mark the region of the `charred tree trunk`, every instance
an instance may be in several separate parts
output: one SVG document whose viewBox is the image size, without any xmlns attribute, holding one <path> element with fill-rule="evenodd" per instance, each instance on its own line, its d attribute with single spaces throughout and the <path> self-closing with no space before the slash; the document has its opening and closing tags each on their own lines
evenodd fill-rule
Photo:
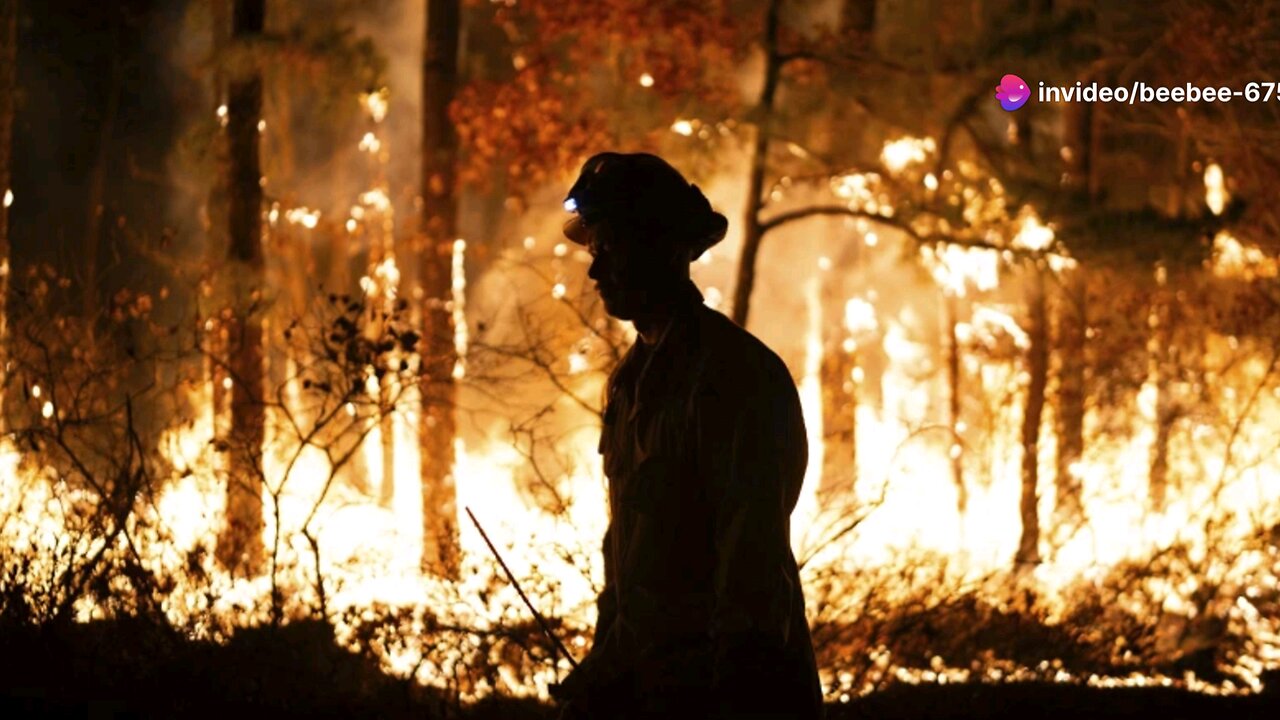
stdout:
<svg viewBox="0 0 1280 720">
<path fill-rule="evenodd" d="M 760 214 L 764 204 L 763 190 L 771 137 L 774 103 L 783 59 L 778 50 L 778 36 L 780 0 L 771 0 L 766 15 L 763 43 L 766 58 L 765 79 L 757 109 L 758 118 L 752 153 L 744 221 L 744 237 L 737 273 L 731 319 L 744 328 L 748 322 L 750 302 L 755 280 L 755 269 L 764 230 Z"/>
<path fill-rule="evenodd" d="M 1068 270 L 1063 279 L 1063 290 L 1057 309 L 1058 382 L 1056 424 L 1058 447 L 1055 469 L 1055 505 L 1056 525 L 1069 533 L 1083 520 L 1082 485 L 1078 464 L 1084 453 L 1085 378 L 1088 317 L 1086 276 L 1079 270 Z M 1090 190 L 1095 187 L 1091 177 L 1093 170 L 1092 153 L 1093 117 L 1090 104 L 1069 104 L 1065 111 L 1065 168 L 1068 189 L 1092 206 L 1097 197 Z"/>
<path fill-rule="evenodd" d="M 123 80 L 122 60 L 119 55 L 119 29 L 113 33 L 113 45 L 107 105 L 98 130 L 98 146 L 92 172 L 90 176 L 85 235 L 83 246 L 83 266 L 82 295 L 84 318 L 91 324 L 99 314 L 100 292 L 98 285 L 100 271 L 98 259 L 103 239 L 103 220 L 106 213 L 106 192 L 112 143 L 119 106 Z M 92 343 L 92 333 L 86 340 Z"/>
<path fill-rule="evenodd" d="M 1075 528 L 1083 519 L 1081 472 L 1078 465 L 1084 452 L 1085 376 L 1085 360 L 1087 327 L 1085 279 L 1080 271 L 1067 271 L 1061 301 L 1058 306 L 1058 335 L 1059 369 L 1056 416 L 1058 449 L 1055 461 L 1055 511 L 1057 523 L 1065 529 Z"/>
<path fill-rule="evenodd" d="M 15 114 L 17 39 L 17 12 L 18 0 L 0 0 L 0 431 L 4 430 L 4 401 L 7 384 L 5 369 L 8 361 L 8 307 L 7 303 L 10 267 L 9 215 L 11 184 L 12 131 Z"/>
<path fill-rule="evenodd" d="M 960 348 L 956 330 L 957 320 L 957 299 L 948 295 L 944 298 L 945 320 L 948 336 L 946 361 L 949 395 L 948 416 L 949 428 L 951 433 L 949 455 L 951 466 L 952 480 L 957 490 L 957 508 L 962 518 L 967 509 L 967 491 L 963 471 L 963 459 L 960 426 L 961 402 Z"/>
<path fill-rule="evenodd" d="M 1166 508 L 1170 481 L 1169 454 L 1172 431 L 1182 411 L 1173 394 L 1173 382 L 1185 364 L 1174 339 L 1175 328 L 1180 324 L 1179 305 L 1174 292 L 1169 289 L 1168 268 L 1161 266 L 1156 269 L 1156 287 L 1152 293 L 1152 307 L 1149 319 L 1153 332 L 1150 342 L 1151 352 L 1151 372 L 1154 377 L 1155 397 L 1155 436 L 1151 451 L 1149 473 L 1149 503 L 1154 510 L 1161 511 Z M 1184 120 L 1177 142 L 1173 172 L 1175 181 L 1170 190 L 1166 208 L 1167 216 L 1177 219 L 1183 215 L 1183 194 L 1187 181 L 1187 168 L 1189 164 L 1190 135 Z M 1178 287 L 1176 280 L 1171 286 Z"/>
<path fill-rule="evenodd" d="M 1173 346 L 1172 331 L 1176 321 L 1174 317 L 1174 300 L 1163 286 L 1163 277 L 1158 270 L 1158 287 L 1153 292 L 1150 322 L 1153 334 L 1149 342 L 1150 354 L 1150 371 L 1155 391 L 1154 408 L 1155 437 L 1150 452 L 1148 486 L 1149 502 L 1152 509 L 1160 511 L 1165 508 L 1168 499 L 1169 481 L 1169 450 L 1173 427 L 1179 416 L 1178 408 L 1172 396 L 1172 385 L 1178 366 L 1176 351 Z"/>
<path fill-rule="evenodd" d="M 228 190 L 231 175 L 228 143 L 226 132 L 216 132 L 212 138 L 213 176 L 205 208 L 206 250 L 206 272 L 202 281 L 212 288 L 217 269 L 223 267 L 229 255 Z M 205 333 L 205 352 L 208 365 L 207 376 L 211 384 L 211 409 L 215 442 L 220 447 L 228 446 L 229 393 L 226 385 L 229 381 L 227 348 L 228 342 L 228 329 L 218 308 L 229 299 L 218 294 L 213 314 L 201 330 Z M 214 0 L 211 4 L 214 57 L 221 58 L 229 43 L 231 26 L 229 0 Z M 219 66 L 215 66 L 213 85 L 216 114 L 219 123 L 225 127 L 224 107 L 226 80 Z"/>
<path fill-rule="evenodd" d="M 229 362 L 232 386 L 226 524 L 218 546 L 218 559 L 231 571 L 254 575 L 263 568 L 262 460 L 264 435 L 263 381 L 264 371 L 262 320 L 258 311 L 264 266 L 261 213 L 263 198 L 259 149 L 259 123 L 262 117 L 263 87 L 261 71 L 256 67 L 239 73 L 230 80 L 227 101 L 227 132 L 229 153 L 228 218 L 231 268 L 240 278 L 236 308 L 229 332 Z M 235 0 L 232 15 L 232 42 L 247 43 L 261 36 L 265 22 L 265 0 Z"/>
<path fill-rule="evenodd" d="M 820 497 L 831 498 L 850 496 L 854 490 L 857 479 L 856 415 L 858 403 L 857 386 L 853 376 L 857 358 L 856 351 L 845 350 L 838 341 L 829 344 L 823 355 L 820 368 L 825 449 L 823 457 L 824 463 L 819 490 Z"/>
<path fill-rule="evenodd" d="M 1029 325 L 1028 329 L 1029 343 L 1027 367 L 1030 378 L 1028 385 L 1022 428 L 1022 484 L 1020 506 L 1022 529 L 1015 562 L 1020 569 L 1040 563 L 1039 543 L 1040 527 L 1038 512 L 1038 443 L 1046 393 L 1048 362 L 1047 333 L 1047 316 L 1044 269 L 1035 266 L 1028 295 Z"/>
<path fill-rule="evenodd" d="M 457 389 L 453 371 L 457 361 L 450 301 L 452 292 L 452 251 L 456 233 L 456 206 L 455 183 L 457 142 L 448 112 L 457 88 L 460 21 L 459 0 L 427 0 L 423 83 L 423 155 L 422 180 L 424 244 L 421 255 L 421 275 L 426 305 L 423 309 L 422 363 L 420 440 L 424 534 L 422 564 L 423 570 L 454 577 L 458 570 L 458 552 L 455 481 L 453 475 L 456 428 L 455 412 Z"/>
</svg>

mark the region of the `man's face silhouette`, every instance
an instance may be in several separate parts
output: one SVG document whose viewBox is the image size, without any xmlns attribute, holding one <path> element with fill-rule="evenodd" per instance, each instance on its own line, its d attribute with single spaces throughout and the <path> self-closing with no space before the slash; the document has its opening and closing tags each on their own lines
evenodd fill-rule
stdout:
<svg viewBox="0 0 1280 720">
<path fill-rule="evenodd" d="M 586 227 L 586 246 L 593 258 L 587 275 L 594 281 L 607 311 L 612 317 L 630 321 L 651 312 L 679 286 L 687 276 L 678 270 L 682 261 L 687 272 L 687 259 L 675 257 L 673 252 L 659 246 L 644 243 L 632 233 L 616 231 L 606 218 Z"/>
</svg>

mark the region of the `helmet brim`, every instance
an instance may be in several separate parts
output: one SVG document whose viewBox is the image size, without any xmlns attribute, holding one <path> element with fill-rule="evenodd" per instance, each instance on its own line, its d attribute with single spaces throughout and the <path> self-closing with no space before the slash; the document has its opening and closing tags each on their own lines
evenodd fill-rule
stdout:
<svg viewBox="0 0 1280 720">
<path fill-rule="evenodd" d="M 578 245 L 586 245 L 588 238 L 587 226 L 583 217 L 576 214 L 566 221 L 563 227 L 563 233 L 566 238 Z"/>
</svg>

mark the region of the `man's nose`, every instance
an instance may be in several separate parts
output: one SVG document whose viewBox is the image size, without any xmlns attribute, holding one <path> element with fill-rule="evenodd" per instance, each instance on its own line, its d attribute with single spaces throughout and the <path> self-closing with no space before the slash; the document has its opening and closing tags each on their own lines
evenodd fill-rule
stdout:
<svg viewBox="0 0 1280 720">
<path fill-rule="evenodd" d="M 588 270 L 588 277 L 593 280 L 598 282 L 605 275 L 602 258 L 598 255 L 593 258 Z"/>
</svg>

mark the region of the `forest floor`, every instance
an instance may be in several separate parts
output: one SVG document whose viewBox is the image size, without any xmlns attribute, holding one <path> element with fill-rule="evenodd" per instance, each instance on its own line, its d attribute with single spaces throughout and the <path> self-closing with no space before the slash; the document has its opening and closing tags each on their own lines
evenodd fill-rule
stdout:
<svg viewBox="0 0 1280 720">
<path fill-rule="evenodd" d="M 327 627 L 303 623 L 280 628 L 242 631 L 227 645 L 189 641 L 153 628 L 117 622 L 67 626 L 59 630 L 0 628 L 0 718 L 81 717 L 98 719 L 216 717 L 238 720 L 261 717 L 277 720 L 324 717 L 486 720 L 551 720 L 554 709 L 533 701 L 495 699 L 459 712 L 457 704 L 439 693 L 384 675 L 369 661 L 336 646 Z M 1271 674 L 1268 692 L 1250 697 L 1214 697 L 1166 688 L 1103 689 L 1044 683 L 895 686 L 856 702 L 828 706 L 828 720 L 956 718 L 1023 719 L 1033 718 L 1157 718 L 1161 720 L 1280 719 L 1280 674 Z"/>
</svg>

